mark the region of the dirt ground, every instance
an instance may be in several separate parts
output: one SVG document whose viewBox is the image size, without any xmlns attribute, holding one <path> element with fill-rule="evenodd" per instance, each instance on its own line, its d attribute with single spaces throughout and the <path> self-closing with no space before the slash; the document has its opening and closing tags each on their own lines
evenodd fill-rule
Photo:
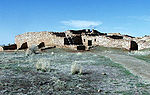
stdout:
<svg viewBox="0 0 150 95">
<path fill-rule="evenodd" d="M 150 83 L 150 63 L 145 62 L 147 61 L 142 60 L 129 56 L 125 55 L 111 54 L 107 54 L 106 56 L 110 58 L 111 58 L 111 60 L 122 65 L 124 66 L 122 67 L 124 67 L 128 70 L 135 75 L 140 77 L 144 80 Z"/>
<path fill-rule="evenodd" d="M 60 49 L 52 49 L 52 50 L 45 52 L 43 52 L 40 54 L 25 56 L 25 52 L 1 52 L 0 55 L 0 95 L 56 95 L 136 95 L 149 95 L 150 93 L 150 84 L 146 84 L 140 77 L 134 75 L 127 70 L 121 65 L 113 62 L 108 58 L 103 56 L 103 53 L 99 52 L 70 52 Z M 71 71 L 71 66 L 73 62 L 75 62 L 81 65 L 83 70 L 82 69 L 82 74 L 78 74 L 72 75 L 70 69 Z M 49 70 L 45 72 L 40 70 L 38 71 L 35 66 L 38 62 L 38 60 L 43 60 L 43 63 L 48 62 L 51 64 L 47 67 Z"/>
</svg>

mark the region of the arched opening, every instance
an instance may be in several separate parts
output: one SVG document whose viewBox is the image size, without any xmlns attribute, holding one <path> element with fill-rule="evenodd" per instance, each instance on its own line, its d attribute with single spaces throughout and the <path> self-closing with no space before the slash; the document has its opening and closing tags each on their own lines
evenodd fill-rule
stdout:
<svg viewBox="0 0 150 95">
<path fill-rule="evenodd" d="M 45 43 L 43 42 L 42 42 L 38 45 L 38 49 L 39 48 L 45 47 Z"/>
<path fill-rule="evenodd" d="M 138 45 L 135 41 L 131 41 L 130 48 L 130 50 L 138 50 Z"/>
<path fill-rule="evenodd" d="M 28 47 L 27 42 L 23 43 L 19 49 L 19 50 L 23 49 L 27 49 Z"/>
</svg>

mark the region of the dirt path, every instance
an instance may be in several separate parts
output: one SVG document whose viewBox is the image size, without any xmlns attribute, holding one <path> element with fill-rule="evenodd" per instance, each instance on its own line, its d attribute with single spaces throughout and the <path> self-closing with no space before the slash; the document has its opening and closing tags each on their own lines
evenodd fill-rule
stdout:
<svg viewBox="0 0 150 95">
<path fill-rule="evenodd" d="M 139 76 L 143 79 L 149 82 L 150 82 L 150 63 L 148 63 L 142 60 L 129 56 L 116 54 L 106 54 L 106 57 L 110 58 L 111 60 L 122 65 L 128 70 L 132 73 L 137 76 Z"/>
</svg>

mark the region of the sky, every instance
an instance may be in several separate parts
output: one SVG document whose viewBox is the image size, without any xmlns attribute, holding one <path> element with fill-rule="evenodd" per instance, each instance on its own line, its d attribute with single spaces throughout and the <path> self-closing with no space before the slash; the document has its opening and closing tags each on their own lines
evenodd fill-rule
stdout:
<svg viewBox="0 0 150 95">
<path fill-rule="evenodd" d="M 139 36 L 150 35 L 150 0 L 0 0 L 0 45 L 11 43 L 15 43 L 15 36 L 27 32 L 51 31 L 58 32 L 62 32 L 71 29 L 83 29 L 87 28 L 91 29 L 93 28 L 105 33 L 120 33 L 129 35 L 134 36 Z"/>
</svg>

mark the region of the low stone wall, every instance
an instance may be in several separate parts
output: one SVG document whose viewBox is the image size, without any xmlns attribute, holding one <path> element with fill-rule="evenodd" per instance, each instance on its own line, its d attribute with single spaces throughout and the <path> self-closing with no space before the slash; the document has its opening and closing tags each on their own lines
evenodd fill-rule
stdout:
<svg viewBox="0 0 150 95">
<path fill-rule="evenodd" d="M 15 44 L 10 44 L 12 45 L 5 46 L 4 45 L 3 50 L 16 50 L 17 49 L 17 45 Z"/>
<path fill-rule="evenodd" d="M 0 46 L 0 52 L 3 51 L 3 47 Z"/>
</svg>

